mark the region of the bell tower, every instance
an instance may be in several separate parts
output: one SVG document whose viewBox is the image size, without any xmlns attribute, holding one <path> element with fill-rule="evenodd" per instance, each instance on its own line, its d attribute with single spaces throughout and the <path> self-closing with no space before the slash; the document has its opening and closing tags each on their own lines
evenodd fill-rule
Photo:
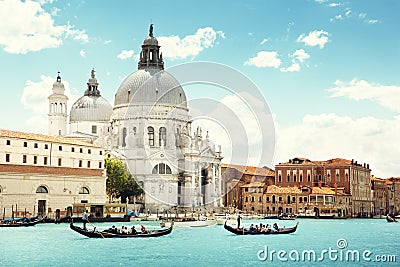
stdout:
<svg viewBox="0 0 400 267">
<path fill-rule="evenodd" d="M 164 64 L 163 60 L 162 53 L 160 53 L 160 46 L 158 45 L 158 41 L 153 35 L 153 24 L 150 24 L 149 34 L 148 36 L 144 41 L 142 46 L 142 50 L 140 54 L 140 58 L 138 64 L 138 69 L 151 69 L 149 68 L 163 70 L 164 68 Z"/>
<path fill-rule="evenodd" d="M 56 81 L 53 85 L 52 90 L 53 93 L 48 97 L 49 103 L 48 123 L 49 122 L 48 134 L 52 136 L 64 136 L 68 133 L 66 132 L 67 128 L 67 103 L 68 97 L 64 94 L 65 90 L 64 85 L 61 81 L 60 73 L 59 71 L 57 76 Z"/>
</svg>

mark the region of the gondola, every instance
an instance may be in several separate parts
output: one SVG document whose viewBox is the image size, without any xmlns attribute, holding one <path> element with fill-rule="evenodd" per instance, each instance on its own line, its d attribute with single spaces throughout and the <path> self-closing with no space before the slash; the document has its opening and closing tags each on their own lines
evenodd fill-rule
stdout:
<svg viewBox="0 0 400 267">
<path fill-rule="evenodd" d="M 268 235 L 283 234 L 287 234 L 294 233 L 297 229 L 297 227 L 299 223 L 297 222 L 295 226 L 290 228 L 279 228 L 278 231 L 274 232 L 273 231 L 265 232 L 250 232 L 249 229 L 243 228 L 235 228 L 228 225 L 227 225 L 225 221 L 224 228 L 228 231 L 237 235 Z"/>
<path fill-rule="evenodd" d="M 16 220 L 18 221 L 12 220 L 8 220 L 8 222 L 6 223 L 0 223 L 0 227 L 26 227 L 33 226 L 42 221 L 43 219 L 44 218 L 38 219 L 38 218 L 34 220 L 33 221 L 28 219 L 29 220 Z"/>
<path fill-rule="evenodd" d="M 170 227 L 166 229 L 156 230 L 149 230 L 144 233 L 139 232 L 135 234 L 126 234 L 112 233 L 105 231 L 97 231 L 95 227 L 93 230 L 86 229 L 86 230 L 81 227 L 74 225 L 72 221 L 70 224 L 70 228 L 74 231 L 80 234 L 90 238 L 138 238 L 153 237 L 157 237 L 166 235 L 171 234 L 173 226 L 173 222 Z"/>
<path fill-rule="evenodd" d="M 399 221 L 395 218 L 388 215 L 386 217 L 387 222 L 397 222 Z"/>
</svg>

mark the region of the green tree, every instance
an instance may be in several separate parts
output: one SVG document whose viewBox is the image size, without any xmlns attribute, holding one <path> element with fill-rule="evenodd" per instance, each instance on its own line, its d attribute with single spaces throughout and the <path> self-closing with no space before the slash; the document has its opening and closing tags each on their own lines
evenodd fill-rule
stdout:
<svg viewBox="0 0 400 267">
<path fill-rule="evenodd" d="M 137 196 L 143 193 L 142 188 L 137 184 L 135 180 L 130 173 L 128 173 L 124 164 L 120 159 L 114 159 L 106 158 L 105 161 L 106 174 L 107 178 L 106 187 L 106 191 L 108 195 L 110 200 L 114 198 L 118 198 L 121 197 L 121 202 L 125 202 L 127 197 Z"/>
</svg>

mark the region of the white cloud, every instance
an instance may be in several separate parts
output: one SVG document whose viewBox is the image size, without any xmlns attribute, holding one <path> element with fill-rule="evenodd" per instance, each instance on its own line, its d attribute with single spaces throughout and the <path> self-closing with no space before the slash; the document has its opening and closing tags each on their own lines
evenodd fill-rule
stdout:
<svg viewBox="0 0 400 267">
<path fill-rule="evenodd" d="M 341 5 L 340 3 L 331 3 L 327 6 L 332 7 L 337 7 Z"/>
<path fill-rule="evenodd" d="M 125 50 L 121 51 L 121 53 L 117 55 L 117 58 L 124 60 L 132 57 L 134 53 L 134 51 L 132 50 Z"/>
<path fill-rule="evenodd" d="M 295 51 L 292 55 L 292 57 L 302 63 L 303 62 L 307 59 L 311 58 L 309 57 L 311 56 L 307 53 L 306 53 L 304 49 L 299 49 Z"/>
<path fill-rule="evenodd" d="M 369 164 L 373 174 L 379 177 L 399 176 L 400 168 L 397 161 L 400 156 L 400 150 L 395 148 L 400 146 L 399 134 L 400 130 L 400 116 L 397 116 L 392 119 L 386 120 L 369 117 L 365 117 L 354 119 L 348 116 L 339 116 L 333 113 L 329 114 L 311 115 L 304 116 L 303 120 L 300 124 L 291 126 L 287 128 L 281 128 L 277 123 L 277 150 L 275 163 L 286 161 L 290 158 L 298 156 L 309 158 L 311 160 L 324 160 L 339 157 L 349 159 L 354 159 L 361 163 L 365 162 Z"/>
<path fill-rule="evenodd" d="M 40 77 L 40 81 L 36 82 L 29 80 L 26 81 L 21 98 L 21 103 L 25 109 L 31 112 L 29 119 L 27 120 L 27 124 L 32 127 L 36 131 L 42 133 L 47 133 L 48 128 L 48 120 L 47 116 L 48 110 L 48 97 L 52 92 L 52 87 L 56 79 L 53 77 L 42 75 Z M 70 107 L 79 97 L 79 95 L 73 94 L 70 89 L 68 81 L 62 81 L 65 87 L 65 93 L 69 99 L 68 102 Z"/>
<path fill-rule="evenodd" d="M 310 55 L 303 50 L 305 49 L 299 49 L 289 56 L 292 58 L 292 65 L 287 68 L 281 68 L 280 70 L 283 72 L 296 72 L 300 71 L 300 63 L 302 63 L 306 60 L 310 58 Z"/>
<path fill-rule="evenodd" d="M 331 97 L 347 97 L 354 100 L 370 100 L 376 102 L 385 107 L 393 111 L 400 112 L 400 86 L 390 85 L 383 85 L 370 83 L 364 80 L 353 79 L 350 82 L 346 82 L 338 80 L 334 83 L 335 87 L 326 90 L 332 93 Z"/>
<path fill-rule="evenodd" d="M 371 20 L 366 20 L 366 23 L 371 24 L 375 24 L 381 22 L 379 20 L 375 20 L 369 19 Z"/>
<path fill-rule="evenodd" d="M 110 40 L 106 40 L 105 39 L 104 44 L 109 44 L 113 41 Z"/>
<path fill-rule="evenodd" d="M 337 15 L 333 18 L 330 19 L 331 22 L 337 20 L 343 20 L 344 19 L 342 15 L 340 14 L 338 15 Z"/>
<path fill-rule="evenodd" d="M 54 21 L 51 14 L 47 12 L 42 8 L 40 3 L 32 1 L 0 1 L 0 15 L 1 19 L 0 30 L 0 46 L 4 46 L 4 51 L 16 54 L 24 54 L 33 51 L 39 51 L 48 48 L 54 48 L 60 46 L 63 42 L 63 38 L 72 38 L 84 42 L 88 42 L 88 36 L 84 31 L 76 29 L 69 24 L 60 26 L 54 25 Z M 53 13 L 58 11 L 53 11 Z"/>
<path fill-rule="evenodd" d="M 250 65 L 258 67 L 270 67 L 277 68 L 281 65 L 281 61 L 278 57 L 278 56 L 277 52 L 273 51 L 259 51 L 256 56 L 251 58 L 244 63 L 244 65 Z"/>
<path fill-rule="evenodd" d="M 85 57 L 86 56 L 86 52 L 83 48 L 82 51 L 81 49 L 79 53 L 81 57 Z"/>
<path fill-rule="evenodd" d="M 220 31 L 216 31 L 211 27 L 207 27 L 203 28 L 199 28 L 194 35 L 189 35 L 182 38 L 178 36 L 163 36 L 157 37 L 159 43 L 162 47 L 163 57 L 168 58 L 173 60 L 178 59 L 184 59 L 190 57 L 194 57 L 207 48 L 213 47 L 218 37 L 224 39 L 225 37 L 224 32 Z"/>
<path fill-rule="evenodd" d="M 260 45 L 262 45 L 268 42 L 270 40 L 268 38 L 264 38 L 260 43 Z"/>
<path fill-rule="evenodd" d="M 292 65 L 287 68 L 281 68 L 280 71 L 283 72 L 296 72 L 300 71 L 300 64 L 298 63 L 293 62 Z"/>
<path fill-rule="evenodd" d="M 313 31 L 308 33 L 310 34 L 306 35 L 302 34 L 298 37 L 297 42 L 302 42 L 306 44 L 304 45 L 311 46 L 319 46 L 321 49 L 325 47 L 324 46 L 328 41 L 328 32 L 321 30 L 317 31 L 317 30 Z"/>
</svg>

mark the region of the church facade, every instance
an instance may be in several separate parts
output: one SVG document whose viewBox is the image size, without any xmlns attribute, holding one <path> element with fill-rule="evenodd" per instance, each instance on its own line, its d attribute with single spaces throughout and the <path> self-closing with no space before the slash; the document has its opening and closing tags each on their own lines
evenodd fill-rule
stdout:
<svg viewBox="0 0 400 267">
<path fill-rule="evenodd" d="M 129 171 L 145 191 L 145 209 L 152 211 L 167 209 L 174 206 L 187 207 L 222 207 L 221 148 L 216 149 L 214 143 L 210 140 L 208 132 L 204 133 L 201 128 L 192 129 L 185 92 L 177 80 L 164 69 L 164 62 L 158 41 L 153 35 L 153 28 L 151 24 L 148 37 L 144 40 L 138 64 L 138 69 L 126 77 L 116 92 L 113 107 L 100 95 L 99 85 L 92 69 L 91 77 L 87 83 L 88 87 L 83 96 L 72 105 L 69 126 L 70 131 L 67 137 L 83 139 L 105 149 L 108 154 L 119 158 L 125 163 Z M 61 135 L 59 120 L 66 123 L 63 112 L 54 117 L 50 112 L 49 117 L 49 135 Z M 64 100 L 63 104 L 66 108 L 65 98 L 57 97 Z"/>
</svg>

